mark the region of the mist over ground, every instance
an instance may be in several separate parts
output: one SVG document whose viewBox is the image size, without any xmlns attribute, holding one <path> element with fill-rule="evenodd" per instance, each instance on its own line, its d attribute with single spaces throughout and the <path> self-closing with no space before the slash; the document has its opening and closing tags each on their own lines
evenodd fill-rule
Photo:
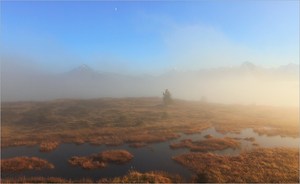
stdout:
<svg viewBox="0 0 300 184">
<path fill-rule="evenodd" d="M 176 70 L 171 70 L 159 75 L 141 74 L 123 74 L 104 72 L 100 72 L 86 65 L 82 65 L 68 71 L 59 73 L 53 73 L 47 72 L 25 62 L 21 62 L 7 58 L 1 61 L 1 102 L 18 101 L 39 101 L 70 98 L 83 99 L 91 98 L 114 97 L 120 98 L 125 97 L 161 97 L 164 90 L 168 88 L 171 92 L 174 98 L 189 100 L 199 100 L 217 103 L 255 105 L 290 106 L 299 106 L 299 65 L 295 64 L 289 64 L 273 68 L 266 68 L 254 65 L 250 62 L 245 62 L 240 65 L 232 67 L 222 67 L 209 69 L 191 70 L 182 71 Z"/>
</svg>

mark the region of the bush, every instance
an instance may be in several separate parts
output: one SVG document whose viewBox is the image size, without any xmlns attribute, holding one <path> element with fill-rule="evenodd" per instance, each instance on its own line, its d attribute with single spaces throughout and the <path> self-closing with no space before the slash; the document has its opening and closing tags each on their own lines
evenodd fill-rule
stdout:
<svg viewBox="0 0 300 184">
<path fill-rule="evenodd" d="M 173 103 L 172 97 L 171 94 L 167 88 L 164 93 L 163 91 L 163 101 L 164 105 L 169 105 Z"/>
</svg>

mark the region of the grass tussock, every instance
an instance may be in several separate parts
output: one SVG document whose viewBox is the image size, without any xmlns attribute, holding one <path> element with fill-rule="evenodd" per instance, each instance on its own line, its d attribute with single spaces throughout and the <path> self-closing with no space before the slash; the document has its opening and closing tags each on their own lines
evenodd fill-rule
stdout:
<svg viewBox="0 0 300 184">
<path fill-rule="evenodd" d="M 189 139 L 182 140 L 180 143 L 174 143 L 169 146 L 173 149 L 184 148 L 188 148 L 192 151 L 196 151 L 205 152 L 212 151 L 223 150 L 229 148 L 235 149 L 239 148 L 240 144 L 239 142 L 231 138 L 227 137 L 223 138 L 212 138 L 200 141 L 193 141 Z"/>
<path fill-rule="evenodd" d="M 59 144 L 59 142 L 55 141 L 51 141 L 53 142 L 42 142 L 40 145 L 40 151 L 43 152 L 49 152 L 57 148 Z"/>
<path fill-rule="evenodd" d="M 249 152 L 245 152 L 237 156 L 223 156 L 210 153 L 189 153 L 177 156 L 172 159 L 187 167 L 197 174 L 194 178 L 194 182 L 200 182 L 221 183 L 225 182 L 236 183 L 277 183 L 299 183 L 299 153 L 298 149 L 286 148 L 259 148 Z"/>
<path fill-rule="evenodd" d="M 126 175 L 121 177 L 117 177 L 109 179 L 104 178 L 99 180 L 98 182 L 103 183 L 168 183 L 183 182 L 182 178 L 178 175 L 172 175 L 165 172 L 159 171 L 152 171 L 144 173 L 143 173 L 136 171 L 131 171 Z"/>
<path fill-rule="evenodd" d="M 207 139 L 213 138 L 213 136 L 209 134 L 208 134 L 203 137 Z"/>
<path fill-rule="evenodd" d="M 133 155 L 127 151 L 125 150 L 112 150 L 108 151 L 105 151 L 98 154 L 94 154 L 89 156 L 80 157 L 76 156 L 74 156 L 67 161 L 73 166 L 77 166 L 81 167 L 85 169 L 93 169 L 102 168 L 106 167 L 108 163 L 123 164 L 129 162 L 132 158 L 133 160 Z"/>
<path fill-rule="evenodd" d="M 13 157 L 15 158 L 3 159 L 1 161 L 1 172 L 18 172 L 28 170 L 34 170 L 49 169 L 53 169 L 54 167 L 54 165 L 43 159 L 42 159 L 35 157 Z"/>
</svg>

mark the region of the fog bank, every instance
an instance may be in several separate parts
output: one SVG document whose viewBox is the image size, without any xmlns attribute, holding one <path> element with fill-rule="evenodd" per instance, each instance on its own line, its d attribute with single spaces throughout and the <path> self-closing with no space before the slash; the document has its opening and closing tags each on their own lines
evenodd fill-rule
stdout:
<svg viewBox="0 0 300 184">
<path fill-rule="evenodd" d="M 201 100 L 205 99 L 210 102 L 223 103 L 250 104 L 280 106 L 299 106 L 299 65 L 293 64 L 268 69 L 254 65 L 250 62 L 246 62 L 239 66 L 218 68 L 194 71 L 179 71 L 173 70 L 158 76 L 146 75 L 129 75 L 98 72 L 88 66 L 84 65 L 64 73 L 52 74 L 40 71 L 32 66 L 28 67 L 15 62 L 1 62 L 1 101 L 32 101 L 49 100 L 67 98 L 90 98 L 113 97 L 136 97 L 161 96 L 164 89 L 168 88 L 171 92 L 174 98 L 190 100 Z"/>
</svg>

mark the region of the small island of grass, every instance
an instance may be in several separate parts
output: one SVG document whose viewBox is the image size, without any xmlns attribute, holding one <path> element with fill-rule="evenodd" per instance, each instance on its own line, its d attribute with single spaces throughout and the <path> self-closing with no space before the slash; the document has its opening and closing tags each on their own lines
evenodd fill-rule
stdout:
<svg viewBox="0 0 300 184">
<path fill-rule="evenodd" d="M 93 169 L 102 168 L 106 167 L 108 163 L 123 164 L 129 162 L 133 157 L 133 155 L 129 152 L 125 150 L 108 150 L 110 151 L 105 151 L 98 154 L 95 154 L 87 156 L 80 157 L 76 156 L 71 157 L 68 161 L 72 166 L 77 166 L 81 167 L 85 169 Z"/>
<path fill-rule="evenodd" d="M 212 151 L 223 150 L 229 148 L 230 148 L 234 149 L 239 148 L 240 144 L 239 142 L 231 138 L 227 137 L 223 138 L 210 138 L 205 140 L 197 141 L 193 141 L 189 139 L 182 140 L 182 141 L 178 143 L 174 143 L 169 146 L 173 149 L 184 148 L 188 148 L 192 151 L 196 151 L 205 152 Z"/>
<path fill-rule="evenodd" d="M 46 160 L 35 157 L 13 157 L 15 158 L 2 159 L 1 162 L 1 172 L 18 172 L 26 170 L 34 170 L 49 169 L 53 169 L 54 167 L 54 165 L 50 163 Z"/>
</svg>

